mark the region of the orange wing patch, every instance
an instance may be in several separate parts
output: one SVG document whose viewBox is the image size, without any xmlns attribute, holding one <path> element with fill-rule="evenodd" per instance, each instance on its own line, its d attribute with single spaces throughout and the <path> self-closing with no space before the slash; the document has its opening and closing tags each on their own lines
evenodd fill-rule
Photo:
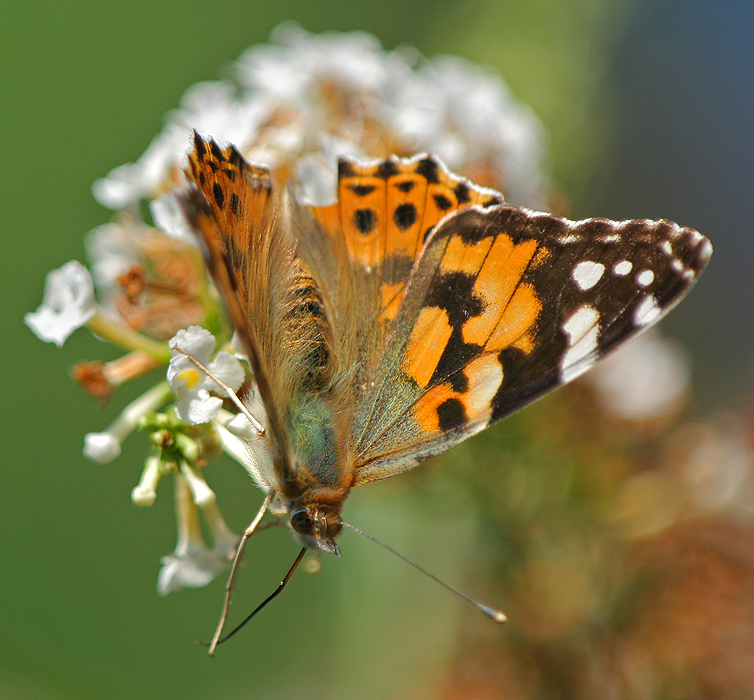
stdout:
<svg viewBox="0 0 754 700">
<path fill-rule="evenodd" d="M 467 421 L 483 424 L 492 413 L 494 396 L 503 382 L 504 365 L 501 352 L 512 347 L 526 355 L 534 349 L 536 328 L 543 309 L 541 301 L 533 285 L 524 280 L 525 273 L 541 258 L 537 241 L 531 238 L 516 242 L 513 235 L 497 230 L 454 233 L 457 227 L 455 218 L 448 221 L 448 232 L 440 228 L 430 244 L 437 252 L 436 265 L 405 350 L 402 365 L 403 372 L 415 381 L 418 389 L 427 392 L 413 405 L 413 415 L 421 430 L 428 432 L 456 427 Z M 476 219 L 481 213 L 468 212 L 464 217 Z"/>
<path fill-rule="evenodd" d="M 492 354 L 484 354 L 468 363 L 463 370 L 464 382 L 464 390 L 456 390 L 451 382 L 446 382 L 432 389 L 415 402 L 413 409 L 413 416 L 422 431 L 428 433 L 451 430 L 470 422 L 483 424 L 492 417 L 492 401 L 503 381 L 503 368 L 497 356 Z"/>
<path fill-rule="evenodd" d="M 333 235 L 343 235 L 351 258 L 368 269 L 379 270 L 381 278 L 382 319 L 392 320 L 400 306 L 406 281 L 428 235 L 444 217 L 461 208 L 474 204 L 486 207 L 503 202 L 502 195 L 492 190 L 485 189 L 451 173 L 433 156 L 418 156 L 411 159 L 392 158 L 365 166 L 344 157 L 339 163 L 338 203 L 327 207 L 314 207 L 314 215 L 326 231 Z"/>
<path fill-rule="evenodd" d="M 366 267 L 373 268 L 380 264 L 384 256 L 384 245 L 387 212 L 386 201 L 386 179 L 380 176 L 380 166 L 365 168 L 354 167 L 349 161 L 340 161 L 339 166 L 338 198 L 340 209 L 340 219 L 346 243 L 351 257 Z"/>
<path fill-rule="evenodd" d="M 427 387 L 451 336 L 452 330 L 447 313 L 444 309 L 436 307 L 426 307 L 420 310 L 417 322 L 412 330 L 404 366 L 406 373 L 414 379 L 421 388 Z"/>
<path fill-rule="evenodd" d="M 483 312 L 479 315 L 471 318 L 462 326 L 463 338 L 465 342 L 484 346 L 488 350 L 497 352 L 517 341 L 533 326 L 541 310 L 541 305 L 531 285 L 521 283 L 521 279 L 538 247 L 535 239 L 515 244 L 508 235 L 499 234 L 487 251 L 479 251 L 474 258 L 474 262 L 484 253 L 483 263 L 479 266 L 471 293 L 483 300 Z M 476 246 L 484 245 L 485 239 Z"/>
<path fill-rule="evenodd" d="M 232 275 L 230 287 L 241 291 L 241 306 L 245 306 L 247 297 L 246 256 L 251 246 L 251 232 L 261 230 L 271 217 L 270 208 L 272 192 L 269 169 L 249 164 L 233 146 L 223 149 L 213 140 L 205 141 L 195 131 L 194 136 L 194 148 L 189 157 L 189 177 L 204 194 L 216 224 L 208 227 L 207 223 L 197 226 L 210 253 L 209 263 L 213 273 L 221 286 L 223 277 Z M 231 308 L 237 328 L 242 320 L 243 313 Z M 220 261 L 225 261 L 225 270 L 213 269 Z M 233 306 L 233 294 L 226 294 L 228 303 Z"/>
</svg>

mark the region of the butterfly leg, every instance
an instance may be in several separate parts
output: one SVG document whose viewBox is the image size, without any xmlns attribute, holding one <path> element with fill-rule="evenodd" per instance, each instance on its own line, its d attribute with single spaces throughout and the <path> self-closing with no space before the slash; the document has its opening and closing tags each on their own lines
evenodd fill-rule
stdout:
<svg viewBox="0 0 754 700">
<path fill-rule="evenodd" d="M 259 528 L 260 524 L 269 507 L 271 501 L 275 492 L 270 492 L 266 496 L 264 501 L 259 511 L 242 536 L 237 548 L 226 587 L 226 592 L 220 618 L 214 635 L 209 645 L 208 655 L 213 656 L 216 648 L 222 636 L 222 634 L 228 615 L 232 592 L 235 586 L 235 583 L 248 540 Z"/>
<path fill-rule="evenodd" d="M 244 415 L 258 432 L 260 437 L 265 435 L 265 429 L 253 415 L 249 411 L 232 388 L 216 376 L 206 367 L 190 353 L 175 345 L 172 349 L 186 356 L 196 367 L 220 386 L 228 395 L 231 400 Z"/>
</svg>

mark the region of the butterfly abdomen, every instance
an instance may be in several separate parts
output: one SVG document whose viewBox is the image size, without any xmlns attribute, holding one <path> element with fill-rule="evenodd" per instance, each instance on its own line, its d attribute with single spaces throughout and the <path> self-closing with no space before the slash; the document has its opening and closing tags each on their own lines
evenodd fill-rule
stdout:
<svg viewBox="0 0 754 700">
<path fill-rule="evenodd" d="M 288 362 L 292 372 L 297 375 L 294 383 L 298 390 L 306 393 L 326 391 L 332 380 L 332 364 L 331 333 L 323 298 L 315 280 L 303 264 L 298 263 L 292 277 L 291 286 L 288 292 L 288 304 L 282 319 L 284 336 L 288 341 L 287 345 L 289 351 Z"/>
</svg>

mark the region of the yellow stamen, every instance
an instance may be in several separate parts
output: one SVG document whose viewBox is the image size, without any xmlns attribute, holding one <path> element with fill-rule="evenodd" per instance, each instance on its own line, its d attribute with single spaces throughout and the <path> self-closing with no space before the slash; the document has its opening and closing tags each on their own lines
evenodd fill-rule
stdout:
<svg viewBox="0 0 754 700">
<path fill-rule="evenodd" d="M 186 382 L 186 388 L 193 388 L 200 380 L 198 372 L 194 369 L 189 368 L 181 372 L 179 376 L 181 380 Z"/>
</svg>

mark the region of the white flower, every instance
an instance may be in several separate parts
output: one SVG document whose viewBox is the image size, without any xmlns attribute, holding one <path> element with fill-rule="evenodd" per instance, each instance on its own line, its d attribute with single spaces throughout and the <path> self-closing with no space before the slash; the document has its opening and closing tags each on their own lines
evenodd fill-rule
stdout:
<svg viewBox="0 0 754 700">
<path fill-rule="evenodd" d="M 518 204 L 537 207 L 542 205 L 544 138 L 542 126 L 532 111 L 515 100 L 499 74 L 454 56 L 439 56 L 425 61 L 413 71 L 405 73 L 401 79 L 387 82 L 377 105 L 384 117 L 405 140 L 410 150 L 431 152 L 440 157 L 450 169 L 457 169 L 469 162 L 491 160 L 501 174 L 506 186 L 505 197 Z"/>
<path fill-rule="evenodd" d="M 323 206 L 335 203 L 337 196 L 337 162 L 339 157 L 345 156 L 362 159 L 365 155 L 362 149 L 355 143 L 332 135 L 326 132 L 319 132 L 316 137 L 319 148 L 318 152 L 304 154 L 296 160 L 295 173 L 296 180 L 299 184 L 298 198 L 301 203 L 313 206 Z"/>
<path fill-rule="evenodd" d="M 154 502 L 156 498 L 156 489 L 161 477 L 161 461 L 159 456 L 155 455 L 151 455 L 146 459 L 144 468 L 138 485 L 132 489 L 131 496 L 132 501 L 135 505 L 143 507 L 151 506 Z"/>
<path fill-rule="evenodd" d="M 93 284 L 90 273 L 80 262 L 74 260 L 67 263 L 60 268 L 49 272 L 46 278 L 43 301 L 35 312 L 26 314 L 24 320 L 37 337 L 46 342 L 53 342 L 60 348 L 72 332 L 87 323 L 95 313 L 96 309 Z"/>
<path fill-rule="evenodd" d="M 196 235 L 189 223 L 183 209 L 179 204 L 178 197 L 181 188 L 172 191 L 153 200 L 149 204 L 150 213 L 156 226 L 167 235 L 193 245 L 197 244 Z"/>
<path fill-rule="evenodd" d="M 82 452 L 87 459 L 100 463 L 109 463 L 118 457 L 121 452 L 121 443 L 125 435 L 121 436 L 112 431 L 86 433 L 84 437 L 85 444 Z"/>
<path fill-rule="evenodd" d="M 270 43 L 251 47 L 240 56 L 234 70 L 236 84 L 226 81 L 200 83 L 188 89 L 177 108 L 166 115 L 164 127 L 137 162 L 122 165 L 94 184 L 94 193 L 99 202 L 114 209 L 133 207 L 140 199 L 157 200 L 152 209 L 154 220 L 172 234 L 186 232 L 174 214 L 172 201 L 161 199 L 165 193 L 182 184 L 192 128 L 222 143 L 233 143 L 246 158 L 274 168 L 288 161 L 306 204 L 327 204 L 334 198 L 337 155 L 362 155 L 360 144 L 373 156 L 386 156 L 386 148 L 408 154 L 423 150 L 439 155 L 452 170 L 471 163 L 498 171 L 506 196 L 518 205 L 543 206 L 543 129 L 534 114 L 515 100 L 499 74 L 451 56 L 423 59 L 417 51 L 407 47 L 385 52 L 376 38 L 364 32 L 311 34 L 288 22 L 273 31 Z"/>
<path fill-rule="evenodd" d="M 141 157 L 134 163 L 124 164 L 110 171 L 105 178 L 95 181 L 92 188 L 94 197 L 102 205 L 112 209 L 125 208 L 141 199 L 154 197 L 173 168 L 183 168 L 187 162 L 187 154 L 193 129 L 212 134 L 218 140 L 231 142 L 242 148 L 250 143 L 256 135 L 258 127 L 268 116 L 270 108 L 265 100 L 238 97 L 236 87 L 226 82 L 205 82 L 194 85 L 184 94 L 179 108 L 166 114 L 166 125 L 162 132 L 155 137 Z"/>
<path fill-rule="evenodd" d="M 90 263 L 91 274 L 104 310 L 115 316 L 119 316 L 114 307 L 114 302 L 122 292 L 122 287 L 118 281 L 119 276 L 130 270 L 135 264 L 144 264 L 144 250 L 149 244 L 149 240 L 154 238 L 157 232 L 134 218 L 126 215 L 121 217 L 116 221 L 101 225 L 91 230 L 85 238 L 85 245 Z"/>
<path fill-rule="evenodd" d="M 198 506 L 205 508 L 215 504 L 216 502 L 216 496 L 204 479 L 196 469 L 190 466 L 185 461 L 180 464 L 181 472 L 191 493 L 194 503 Z"/>
<path fill-rule="evenodd" d="M 206 585 L 225 569 L 232 559 L 239 539 L 225 524 L 216 505 L 212 504 L 202 510 L 214 539 L 214 545 L 211 549 L 207 547 L 202 537 L 197 508 L 192 498 L 192 494 L 183 477 L 178 475 L 176 479 L 176 501 L 178 517 L 178 542 L 173 553 L 162 558 L 162 568 L 159 574 L 157 588 L 159 595 L 165 595 L 185 587 L 200 587 Z"/>
<path fill-rule="evenodd" d="M 93 461 L 100 463 L 109 463 L 120 455 L 122 442 L 132 433 L 142 416 L 156 409 L 166 401 L 169 396 L 169 389 L 163 381 L 127 405 L 118 417 L 105 431 L 85 434 L 84 456 Z"/>
<path fill-rule="evenodd" d="M 173 390 L 179 397 L 176 407 L 176 413 L 183 420 L 189 423 L 207 423 L 217 416 L 222 406 L 223 400 L 216 396 L 211 396 L 210 391 L 223 396 L 227 396 L 226 391 L 206 373 L 202 371 L 185 355 L 175 349 L 179 348 L 189 353 L 215 377 L 229 386 L 235 391 L 241 386 L 245 377 L 243 366 L 232 354 L 220 351 L 210 363 L 210 357 L 216 345 L 215 337 L 207 330 L 198 326 L 192 326 L 179 332 L 168 342 L 174 353 L 167 370 L 167 378 Z"/>
<path fill-rule="evenodd" d="M 245 440 L 249 440 L 257 438 L 259 434 L 255 427 L 250 422 L 244 414 L 238 413 L 233 416 L 224 426 L 234 435 Z"/>
<path fill-rule="evenodd" d="M 372 35 L 362 32 L 345 33 L 331 32 L 313 35 L 292 23 L 284 23 L 272 31 L 271 45 L 253 46 L 244 52 L 238 60 L 238 80 L 247 88 L 275 95 L 279 100 L 303 107 L 308 106 L 315 94 L 321 81 L 332 82 L 355 91 L 377 92 L 384 83 L 395 77 L 395 71 L 404 68 L 405 64 L 382 51 L 378 40 Z"/>
</svg>

